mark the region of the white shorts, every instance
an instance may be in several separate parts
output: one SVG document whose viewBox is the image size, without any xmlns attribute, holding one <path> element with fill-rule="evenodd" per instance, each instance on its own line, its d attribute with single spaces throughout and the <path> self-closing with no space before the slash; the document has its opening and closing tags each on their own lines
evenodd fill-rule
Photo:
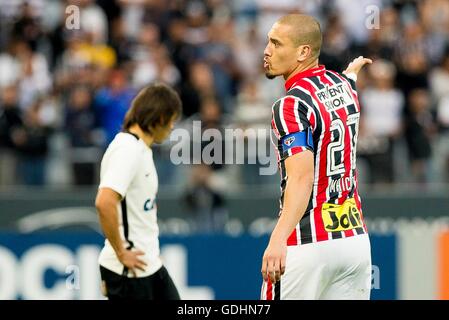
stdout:
<svg viewBox="0 0 449 320">
<path fill-rule="evenodd" d="M 286 300 L 290 299 L 299 300 L 315 300 L 319 299 L 330 300 L 366 300 L 370 299 L 371 281 L 371 250 L 369 238 L 366 234 L 351 237 L 325 241 L 297 246 L 289 246 L 287 250 L 286 265 L 286 270 L 280 281 L 273 286 L 269 281 L 262 284 L 261 300 Z"/>
</svg>

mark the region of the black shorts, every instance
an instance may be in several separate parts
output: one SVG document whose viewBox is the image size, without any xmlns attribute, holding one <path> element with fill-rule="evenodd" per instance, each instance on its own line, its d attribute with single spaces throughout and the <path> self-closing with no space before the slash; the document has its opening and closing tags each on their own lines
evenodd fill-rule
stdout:
<svg viewBox="0 0 449 320">
<path fill-rule="evenodd" d="M 127 299 L 132 300 L 181 300 L 178 291 L 165 267 L 163 266 L 155 273 L 147 277 L 137 278 L 130 278 L 115 273 L 101 266 L 100 267 L 100 272 L 106 295 L 109 300 Z"/>
</svg>

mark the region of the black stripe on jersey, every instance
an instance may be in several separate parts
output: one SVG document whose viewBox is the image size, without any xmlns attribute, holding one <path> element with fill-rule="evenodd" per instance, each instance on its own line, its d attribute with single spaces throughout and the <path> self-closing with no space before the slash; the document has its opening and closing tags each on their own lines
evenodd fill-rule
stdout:
<svg viewBox="0 0 449 320">
<path fill-rule="evenodd" d="M 357 112 L 357 110 L 354 104 L 349 105 L 347 106 L 348 114 L 348 115 L 353 114 Z"/>
<path fill-rule="evenodd" d="M 325 87 L 322 83 L 317 76 L 308 78 L 309 80 L 313 82 L 318 89 L 320 89 L 320 90 L 325 88 Z"/>
<path fill-rule="evenodd" d="M 352 184 L 352 186 L 351 190 L 348 195 L 348 198 L 352 198 L 353 197 L 356 190 L 356 184 L 354 184 L 356 183 Z M 356 175 L 356 171 L 354 168 L 352 171 L 352 177 L 355 177 Z"/>
<path fill-rule="evenodd" d="M 363 227 L 359 227 L 355 229 L 358 235 L 366 233 L 365 232 L 363 228 Z"/>
<path fill-rule="evenodd" d="M 313 213 L 312 211 L 306 211 L 306 212 L 300 221 L 300 224 L 301 244 L 307 244 L 312 242 L 312 233 L 310 219 L 310 214 L 314 214 Z"/>
<path fill-rule="evenodd" d="M 306 107 L 310 108 L 314 111 L 315 115 L 316 129 L 314 132 L 314 137 L 316 133 L 317 138 L 321 135 L 322 125 L 321 121 L 323 120 L 319 118 L 322 116 L 321 115 L 320 111 L 316 108 L 310 95 L 297 88 L 293 88 L 287 92 L 288 95 L 292 95 L 300 99 L 303 105 L 304 103 Z M 314 140 L 315 145 L 317 145 L 317 141 Z"/>
<path fill-rule="evenodd" d="M 326 77 L 327 76 L 332 79 L 333 82 L 338 83 L 336 84 L 342 83 L 342 80 L 335 75 L 331 72 L 330 71 L 326 71 L 325 75 L 326 73 Z"/>
<path fill-rule="evenodd" d="M 129 246 L 125 249 L 130 250 L 134 247 L 133 241 L 129 240 L 129 229 L 127 212 L 126 197 L 121 201 L 122 216 L 122 220 L 124 231 L 124 236 L 129 245 Z M 129 270 L 128 267 L 124 266 L 123 272 L 122 274 L 123 276 L 127 276 Z"/>
<path fill-rule="evenodd" d="M 331 233 L 332 239 L 338 239 L 342 238 L 342 231 L 335 231 Z"/>
<path fill-rule="evenodd" d="M 277 281 L 274 286 L 274 296 L 273 300 L 280 300 L 281 283 L 281 281 Z"/>
<path fill-rule="evenodd" d="M 280 111 L 281 101 L 283 100 L 277 100 L 273 106 L 273 118 L 277 129 L 279 133 L 280 137 L 283 137 L 286 133 L 282 124 L 281 118 L 280 115 L 281 109 Z M 279 154 L 282 155 L 282 154 L 283 153 Z"/>
<path fill-rule="evenodd" d="M 124 236 L 129 245 L 127 249 L 130 249 L 134 247 L 134 246 L 133 242 L 129 240 L 129 229 L 127 212 L 126 197 L 121 201 L 122 217 L 122 219 L 124 231 Z"/>
<path fill-rule="evenodd" d="M 131 135 L 138 140 L 139 140 L 139 137 L 135 134 L 129 131 L 124 131 L 122 132 L 127 133 Z"/>
<path fill-rule="evenodd" d="M 343 73 L 339 73 L 340 77 L 341 76 L 348 81 L 351 87 L 354 91 L 357 91 L 356 86 L 356 85 L 355 81 L 349 78 L 344 74 Z"/>
</svg>

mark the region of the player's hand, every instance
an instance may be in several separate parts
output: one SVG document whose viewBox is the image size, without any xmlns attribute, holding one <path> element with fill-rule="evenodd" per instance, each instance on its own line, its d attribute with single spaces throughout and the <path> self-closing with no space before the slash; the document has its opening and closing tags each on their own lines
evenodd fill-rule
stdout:
<svg viewBox="0 0 449 320">
<path fill-rule="evenodd" d="M 360 56 L 356 58 L 351 62 L 349 64 L 345 71 L 342 72 L 345 74 L 354 73 L 356 76 L 358 73 L 365 64 L 371 64 L 372 62 L 372 60 L 368 58 L 364 58 L 363 56 Z"/>
<path fill-rule="evenodd" d="M 145 267 L 148 265 L 138 257 L 146 254 L 142 251 L 138 250 L 134 251 L 130 250 L 123 250 L 118 254 L 118 258 L 122 264 L 128 268 L 136 278 L 136 269 L 138 269 L 142 271 L 145 271 Z"/>
<path fill-rule="evenodd" d="M 264 253 L 261 272 L 264 280 L 266 281 L 269 279 L 273 284 L 280 280 L 285 271 L 286 258 L 287 250 L 287 244 L 283 241 L 276 241 L 270 240 L 270 242 Z"/>
</svg>

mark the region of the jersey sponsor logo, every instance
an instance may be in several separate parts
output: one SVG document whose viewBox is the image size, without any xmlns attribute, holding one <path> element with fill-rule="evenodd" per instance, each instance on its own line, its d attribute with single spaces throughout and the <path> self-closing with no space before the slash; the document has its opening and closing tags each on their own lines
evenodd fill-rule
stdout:
<svg viewBox="0 0 449 320">
<path fill-rule="evenodd" d="M 351 95 L 348 91 L 344 84 L 340 84 L 331 86 L 326 85 L 325 89 L 320 90 L 315 93 L 320 102 L 325 106 L 328 111 L 334 111 L 347 106 L 353 104 L 353 100 Z"/>
<path fill-rule="evenodd" d="M 356 205 L 354 198 L 350 198 L 341 205 L 328 203 L 324 203 L 322 209 L 322 216 L 324 224 L 324 227 L 327 232 L 342 231 L 350 230 L 355 228 L 362 227 L 361 215 Z"/>
</svg>

